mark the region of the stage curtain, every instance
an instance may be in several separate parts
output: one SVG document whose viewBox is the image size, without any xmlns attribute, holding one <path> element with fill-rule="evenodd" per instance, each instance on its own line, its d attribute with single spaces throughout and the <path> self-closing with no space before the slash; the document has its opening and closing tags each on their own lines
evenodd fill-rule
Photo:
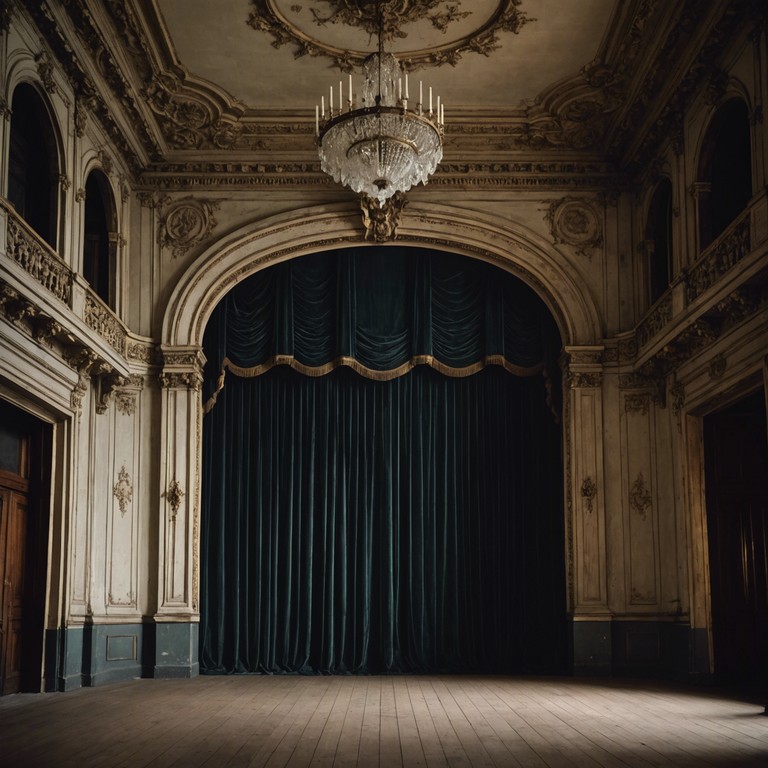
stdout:
<svg viewBox="0 0 768 768">
<path fill-rule="evenodd" d="M 208 359 L 204 388 L 206 412 L 212 408 L 229 372 L 241 376 L 261 375 L 275 365 L 287 365 L 309 376 L 324 375 L 338 366 L 348 366 L 365 377 L 383 380 L 403 375 L 417 365 L 426 364 L 450 376 L 469 376 L 487 365 L 496 364 L 519 376 L 537 375 L 546 371 L 546 339 L 552 336 L 552 323 L 547 309 L 536 294 L 514 277 L 484 262 L 426 249 L 372 247 L 326 252 L 291 260 L 259 272 L 227 293 L 207 325 L 204 346 Z"/>
<path fill-rule="evenodd" d="M 556 336 L 527 288 L 500 271 L 448 256 L 445 265 L 430 252 L 373 248 L 373 260 L 365 251 L 309 257 L 306 267 L 281 265 L 249 279 L 215 310 L 206 339 L 211 391 L 226 359 L 237 361 L 204 421 L 201 544 L 201 671 L 209 673 L 563 672 L 566 662 L 561 437 L 541 368 L 557 355 Z M 461 373 L 450 376 L 428 364 L 378 378 L 369 371 L 391 371 L 410 361 L 416 350 Z M 275 365 L 276 354 L 324 372 L 306 376 L 292 363 Z M 488 355 L 501 355 L 509 365 L 486 365 Z M 537 375 L 517 376 L 509 371 L 517 365 Z M 363 361 L 362 375 L 349 360 Z M 316 322 L 296 321 L 310 313 Z M 343 356 L 343 365 L 327 365 Z"/>
</svg>

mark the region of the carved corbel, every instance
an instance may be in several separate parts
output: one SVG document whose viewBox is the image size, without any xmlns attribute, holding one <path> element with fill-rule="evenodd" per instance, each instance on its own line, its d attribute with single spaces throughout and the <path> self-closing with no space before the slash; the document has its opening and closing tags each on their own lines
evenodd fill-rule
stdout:
<svg viewBox="0 0 768 768">
<path fill-rule="evenodd" d="M 129 378 L 113 370 L 111 370 L 99 376 L 98 385 L 98 398 L 96 404 L 96 411 L 99 415 L 105 413 L 116 389 L 126 385 L 130 382 Z"/>
<path fill-rule="evenodd" d="M 360 207 L 362 214 L 362 219 L 365 230 L 365 240 L 372 239 L 376 242 L 385 242 L 397 239 L 397 229 L 400 223 L 401 215 L 407 201 L 404 194 L 398 192 L 382 204 L 367 195 L 360 195 Z"/>
<path fill-rule="evenodd" d="M 33 326 L 33 337 L 41 344 L 51 348 L 51 340 L 59 336 L 64 332 L 62 326 L 51 318 L 42 316 L 35 319 Z"/>
<path fill-rule="evenodd" d="M 6 317 L 12 322 L 17 324 L 22 322 L 26 319 L 35 317 L 38 311 L 34 304 L 33 304 L 25 298 L 17 294 L 17 298 L 13 300 L 8 300 L 3 303 L 3 307 Z"/>
</svg>

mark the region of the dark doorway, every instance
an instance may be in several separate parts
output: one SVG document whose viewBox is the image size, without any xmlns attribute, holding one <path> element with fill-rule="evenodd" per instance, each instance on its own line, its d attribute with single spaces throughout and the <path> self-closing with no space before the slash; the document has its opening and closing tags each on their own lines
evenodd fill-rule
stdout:
<svg viewBox="0 0 768 768">
<path fill-rule="evenodd" d="M 45 511 L 50 494 L 49 476 L 50 456 L 50 427 L 4 402 L 0 401 L 0 578 L 0 619 L 2 626 L 0 637 L 0 693 L 7 694 L 23 691 L 39 691 L 41 687 L 41 674 L 46 562 L 48 526 Z"/>
<path fill-rule="evenodd" d="M 86 184 L 84 250 L 83 257 L 83 275 L 102 300 L 111 308 L 115 309 L 115 287 L 114 282 L 117 241 L 115 205 L 107 177 L 100 170 L 94 170 L 89 174 Z"/>
<path fill-rule="evenodd" d="M 768 478 L 768 443 L 764 394 L 762 390 L 704 419 L 706 470 L 706 489 L 712 607 L 714 664 L 716 675 L 724 681 L 742 683 L 765 681 L 768 664 L 765 653 L 768 642 Z"/>
</svg>

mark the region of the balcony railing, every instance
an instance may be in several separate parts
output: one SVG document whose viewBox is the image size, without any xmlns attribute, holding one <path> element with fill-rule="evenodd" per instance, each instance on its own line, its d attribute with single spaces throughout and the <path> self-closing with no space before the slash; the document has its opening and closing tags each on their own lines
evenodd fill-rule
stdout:
<svg viewBox="0 0 768 768">
<path fill-rule="evenodd" d="M 718 282 L 722 277 L 751 252 L 751 208 L 748 208 L 703 252 L 689 270 L 686 281 L 687 285 L 686 297 L 689 304 Z"/>
<path fill-rule="evenodd" d="M 39 284 L 73 311 L 73 286 L 75 282 L 75 274 L 55 251 L 21 218 L 7 200 L 0 198 L 0 208 L 6 215 L 6 256 L 17 264 Z M 124 357 L 126 353 L 128 329 L 90 287 L 85 287 L 82 320 L 117 352 Z"/>
<path fill-rule="evenodd" d="M 17 214 L 15 210 L 6 200 L 0 199 L 0 205 L 7 215 L 6 254 L 49 292 L 66 305 L 71 307 L 72 296 L 73 274 L 67 265 L 49 245 L 43 241 L 35 231 Z"/>
</svg>

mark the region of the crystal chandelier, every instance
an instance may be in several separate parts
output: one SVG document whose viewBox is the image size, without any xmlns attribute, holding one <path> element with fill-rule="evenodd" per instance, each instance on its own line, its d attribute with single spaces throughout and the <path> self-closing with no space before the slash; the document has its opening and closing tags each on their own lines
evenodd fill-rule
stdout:
<svg viewBox="0 0 768 768">
<path fill-rule="evenodd" d="M 414 109 L 409 107 L 409 82 L 407 73 L 403 74 L 400 64 L 394 55 L 383 52 L 383 26 L 380 0 L 377 4 L 378 24 L 378 51 L 370 55 L 363 64 L 363 82 L 359 104 L 354 100 L 352 74 L 348 80 L 347 100 L 343 99 L 342 80 L 334 97 L 334 85 L 329 88 L 328 111 L 323 96 L 315 111 L 315 131 L 322 170 L 337 182 L 375 200 L 380 208 L 396 193 L 403 193 L 418 183 L 426 184 L 442 157 L 442 138 L 444 127 L 444 107 L 438 95 L 433 107 L 432 87 L 428 88 L 428 103 L 424 102 L 424 85 L 419 82 L 419 97 Z"/>
</svg>

